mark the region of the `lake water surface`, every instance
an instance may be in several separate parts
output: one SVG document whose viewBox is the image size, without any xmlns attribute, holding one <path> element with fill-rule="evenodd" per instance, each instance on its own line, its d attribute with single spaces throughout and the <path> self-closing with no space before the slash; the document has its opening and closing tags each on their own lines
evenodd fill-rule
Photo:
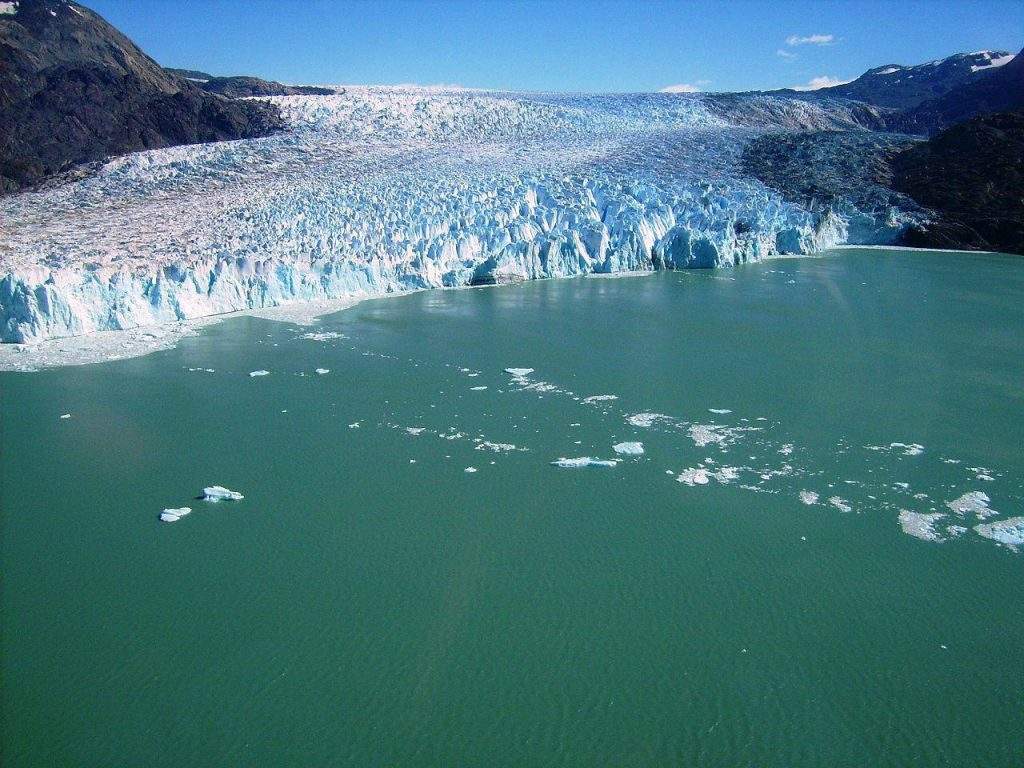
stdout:
<svg viewBox="0 0 1024 768">
<path fill-rule="evenodd" d="M 248 318 L 225 321 L 167 351 L 136 359 L 33 373 L 1 373 L 2 753 L 4 766 L 540 766 L 1020 766 L 1024 760 L 1024 560 L 1005 521 L 1024 514 L 1024 261 L 999 255 L 849 249 L 822 257 L 620 279 L 576 279 L 368 301 L 308 328 Z M 241 491 L 245 500 L 213 504 L 194 498 L 213 483 Z M 175 523 L 160 523 L 160 510 L 186 506 L 194 512 Z M 566 468 L 551 463 L 585 456 L 610 464 Z"/>
</svg>

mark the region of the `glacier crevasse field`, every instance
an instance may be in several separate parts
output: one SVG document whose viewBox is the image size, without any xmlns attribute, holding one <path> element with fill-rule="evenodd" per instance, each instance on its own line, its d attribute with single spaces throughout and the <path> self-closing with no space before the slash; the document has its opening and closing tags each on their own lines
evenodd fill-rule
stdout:
<svg viewBox="0 0 1024 768">
<path fill-rule="evenodd" d="M 777 131 L 863 131 L 877 127 L 881 117 L 866 105 L 837 99 L 811 102 L 771 95 L 638 94 L 601 96 L 525 94 L 405 87 L 353 87 L 336 95 L 274 97 L 292 130 L 269 138 L 152 150 L 111 160 L 94 175 L 54 188 L 0 199 L 0 341 L 21 342 L 175 322 L 233 311 L 431 288 L 666 268 L 715 268 L 786 254 L 805 254 L 840 244 L 892 243 L 915 217 L 911 206 L 889 205 L 866 209 L 848 201 L 814 208 L 792 203 L 741 170 L 741 153 L 755 138 Z"/>
</svg>

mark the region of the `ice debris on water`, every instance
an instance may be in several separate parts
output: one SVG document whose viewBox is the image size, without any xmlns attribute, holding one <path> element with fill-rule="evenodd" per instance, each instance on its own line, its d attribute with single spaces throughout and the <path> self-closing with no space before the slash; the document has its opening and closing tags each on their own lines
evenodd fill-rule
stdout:
<svg viewBox="0 0 1024 768">
<path fill-rule="evenodd" d="M 466 473 L 470 474 L 475 473 L 478 471 L 476 467 L 468 466 L 463 470 L 465 474 Z"/>
<path fill-rule="evenodd" d="M 203 499 L 207 501 L 216 502 L 224 500 L 241 500 L 245 497 L 239 492 L 230 490 L 222 486 L 214 486 L 203 488 Z"/>
<path fill-rule="evenodd" d="M 643 412 L 627 416 L 626 421 L 633 426 L 643 428 L 648 428 L 652 427 L 654 423 L 660 420 L 670 420 L 672 418 L 663 414 Z"/>
<path fill-rule="evenodd" d="M 995 510 L 991 509 L 989 505 L 992 500 L 982 491 L 971 491 L 964 494 L 952 501 L 946 502 L 946 506 L 959 516 L 970 514 L 975 514 L 980 521 L 1000 513 Z"/>
<path fill-rule="evenodd" d="M 582 402 L 589 404 L 617 400 L 619 396 L 608 394 L 604 394 L 600 395 L 593 395 L 582 398 Z"/>
<path fill-rule="evenodd" d="M 324 368 L 316 368 L 315 371 L 318 375 L 324 375 L 330 373 L 330 369 Z"/>
<path fill-rule="evenodd" d="M 819 495 L 817 492 L 806 490 L 801 490 L 799 493 L 799 497 L 801 502 L 806 505 L 814 505 L 818 503 Z"/>
<path fill-rule="evenodd" d="M 259 370 L 251 371 L 249 374 L 250 377 L 260 377 L 269 375 L 270 372 L 266 370 L 261 369 Z"/>
<path fill-rule="evenodd" d="M 550 462 L 552 465 L 564 468 L 580 468 L 593 466 L 596 467 L 614 467 L 619 463 L 615 460 L 603 460 L 594 458 L 587 456 L 571 458 L 562 457 L 554 461 Z"/>
<path fill-rule="evenodd" d="M 852 507 L 849 502 L 838 496 L 832 496 L 828 498 L 828 504 L 842 512 L 852 512 Z"/>
<path fill-rule="evenodd" d="M 1015 517 L 991 523 L 980 524 L 975 527 L 975 531 L 982 536 L 1005 545 L 1016 552 L 1020 547 L 1024 546 L 1024 517 Z"/>
<path fill-rule="evenodd" d="M 72 414 L 68 413 L 64 413 L 66 414 L 61 414 L 59 418 L 63 420 L 70 419 Z"/>
<path fill-rule="evenodd" d="M 525 378 L 535 371 L 533 368 L 519 368 L 511 367 L 503 369 L 515 378 Z"/>
<path fill-rule="evenodd" d="M 644 447 L 642 442 L 623 442 L 613 445 L 613 449 L 617 454 L 626 455 L 642 455 L 644 452 Z"/>
<path fill-rule="evenodd" d="M 899 523 L 904 533 L 926 541 L 940 542 L 944 540 L 943 536 L 936 530 L 936 523 L 946 516 L 942 513 L 919 513 L 904 509 L 901 509 L 898 516 Z"/>
<path fill-rule="evenodd" d="M 158 518 L 164 522 L 176 522 L 193 511 L 190 507 L 182 507 L 180 508 L 168 508 L 163 510 Z"/>
</svg>

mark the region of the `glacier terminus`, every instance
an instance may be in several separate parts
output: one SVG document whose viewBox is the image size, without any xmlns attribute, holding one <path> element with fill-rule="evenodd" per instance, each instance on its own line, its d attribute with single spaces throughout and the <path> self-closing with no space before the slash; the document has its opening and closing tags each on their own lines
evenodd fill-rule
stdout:
<svg viewBox="0 0 1024 768">
<path fill-rule="evenodd" d="M 872 132 L 885 120 L 881 110 L 840 98 L 810 102 L 779 95 L 650 94 L 612 95 L 519 94 L 446 88 L 345 87 L 333 96 L 272 96 L 290 129 L 270 137 L 151 150 L 110 160 L 89 177 L 0 199 L 0 341 L 18 343 L 177 322 L 234 311 L 436 288 L 513 282 L 541 278 L 663 269 L 728 267 L 777 255 L 810 253 L 839 244 L 893 243 L 920 212 L 895 200 L 876 206 L 845 200 L 817 206 L 794 203 L 742 170 L 743 149 L 766 133 L 819 131 Z"/>
</svg>

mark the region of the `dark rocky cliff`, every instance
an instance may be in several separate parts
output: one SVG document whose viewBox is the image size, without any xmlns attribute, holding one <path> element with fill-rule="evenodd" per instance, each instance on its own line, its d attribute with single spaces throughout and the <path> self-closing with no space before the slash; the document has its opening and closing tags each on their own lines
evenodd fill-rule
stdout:
<svg viewBox="0 0 1024 768">
<path fill-rule="evenodd" d="M 33 187 L 45 178 L 106 157 L 140 150 L 192 143 L 262 136 L 284 128 L 278 111 L 273 106 L 258 102 L 234 101 L 203 90 L 195 84 L 166 71 L 96 13 L 78 4 L 61 0 L 20 0 L 16 13 L 0 15 L 0 193 Z"/>
</svg>

